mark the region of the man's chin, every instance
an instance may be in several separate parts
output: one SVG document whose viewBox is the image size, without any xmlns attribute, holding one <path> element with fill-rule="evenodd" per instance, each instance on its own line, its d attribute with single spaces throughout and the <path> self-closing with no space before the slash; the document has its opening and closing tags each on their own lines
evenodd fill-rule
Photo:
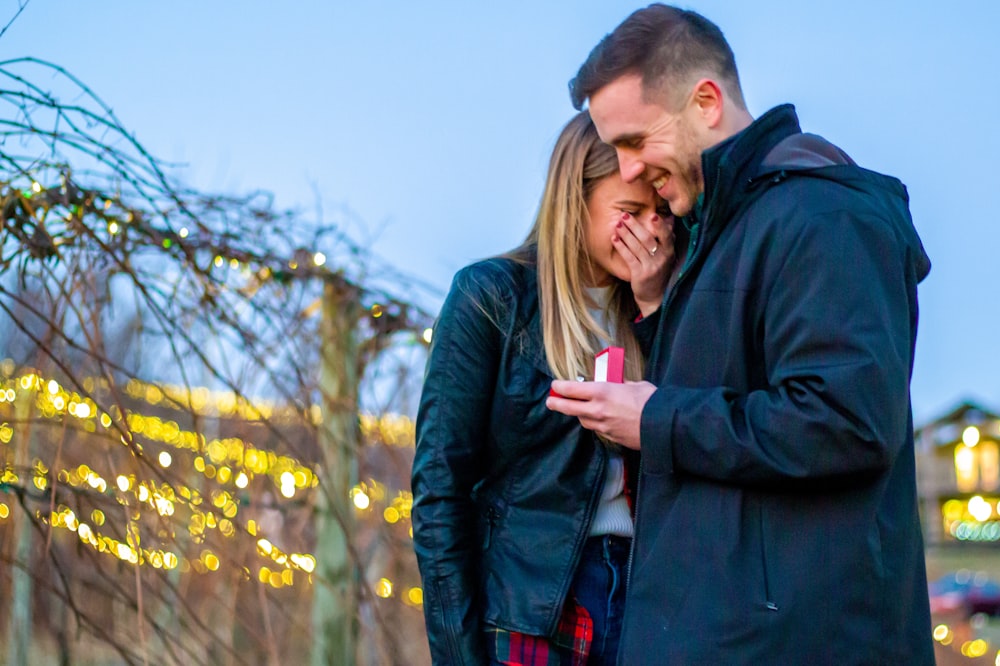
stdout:
<svg viewBox="0 0 1000 666">
<path fill-rule="evenodd" d="M 675 217 L 680 218 L 689 215 L 693 207 L 689 201 L 683 201 L 673 202 L 667 201 L 671 214 Z"/>
</svg>

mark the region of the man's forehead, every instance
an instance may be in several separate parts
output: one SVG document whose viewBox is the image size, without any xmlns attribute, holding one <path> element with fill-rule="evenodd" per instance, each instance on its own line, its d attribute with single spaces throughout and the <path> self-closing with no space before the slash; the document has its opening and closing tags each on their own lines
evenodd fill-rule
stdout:
<svg viewBox="0 0 1000 666">
<path fill-rule="evenodd" d="M 644 136 L 650 121 L 650 115 L 662 111 L 644 99 L 641 78 L 636 74 L 621 76 L 597 91 L 591 98 L 589 107 L 591 115 L 601 140 L 612 145 L 619 145 Z"/>
<path fill-rule="evenodd" d="M 595 91 L 590 100 L 590 106 L 592 110 L 596 107 L 602 107 L 621 102 L 628 103 L 643 99 L 643 86 L 641 76 L 637 73 L 628 73 L 622 75 Z"/>
</svg>

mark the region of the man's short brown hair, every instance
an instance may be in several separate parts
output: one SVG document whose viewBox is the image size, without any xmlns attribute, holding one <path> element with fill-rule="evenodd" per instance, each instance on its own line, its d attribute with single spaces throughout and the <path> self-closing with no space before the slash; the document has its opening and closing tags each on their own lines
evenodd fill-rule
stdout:
<svg viewBox="0 0 1000 666">
<path fill-rule="evenodd" d="M 716 78 L 739 108 L 745 107 L 733 53 L 721 31 L 716 25 L 696 12 L 662 4 L 652 4 L 633 13 L 594 48 L 569 85 L 572 103 L 577 110 L 582 109 L 584 102 L 600 89 L 624 75 L 635 73 L 640 74 L 645 95 L 671 105 L 679 105 L 679 87 L 694 83 L 693 77 L 708 76 Z"/>
</svg>

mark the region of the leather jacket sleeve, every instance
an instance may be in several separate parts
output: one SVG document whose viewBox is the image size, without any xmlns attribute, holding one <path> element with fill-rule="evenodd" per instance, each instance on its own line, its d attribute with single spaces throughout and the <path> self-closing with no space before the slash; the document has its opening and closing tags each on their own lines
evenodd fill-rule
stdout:
<svg viewBox="0 0 1000 666">
<path fill-rule="evenodd" d="M 415 455 L 411 478 L 414 501 L 412 513 L 414 546 L 424 586 L 424 614 L 433 663 L 453 665 L 485 663 L 486 657 L 480 616 L 479 587 L 480 542 L 477 510 L 472 495 L 475 484 L 485 476 L 491 405 L 502 345 L 499 323 L 510 290 L 504 283 L 504 273 L 488 262 L 467 267 L 457 274 L 436 323 L 417 418 Z"/>
</svg>

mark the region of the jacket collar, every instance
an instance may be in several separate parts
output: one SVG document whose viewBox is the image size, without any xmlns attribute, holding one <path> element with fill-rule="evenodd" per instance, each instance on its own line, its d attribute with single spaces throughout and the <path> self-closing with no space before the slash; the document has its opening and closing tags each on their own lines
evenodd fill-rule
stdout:
<svg viewBox="0 0 1000 666">
<path fill-rule="evenodd" d="M 793 104 L 784 104 L 771 109 L 742 131 L 702 152 L 702 165 L 705 186 L 704 191 L 703 220 L 713 223 L 707 226 L 715 226 L 714 220 L 725 220 L 731 217 L 730 213 L 743 199 L 742 194 L 751 179 L 757 172 L 764 159 L 775 146 L 790 135 L 802 133 Z"/>
</svg>

